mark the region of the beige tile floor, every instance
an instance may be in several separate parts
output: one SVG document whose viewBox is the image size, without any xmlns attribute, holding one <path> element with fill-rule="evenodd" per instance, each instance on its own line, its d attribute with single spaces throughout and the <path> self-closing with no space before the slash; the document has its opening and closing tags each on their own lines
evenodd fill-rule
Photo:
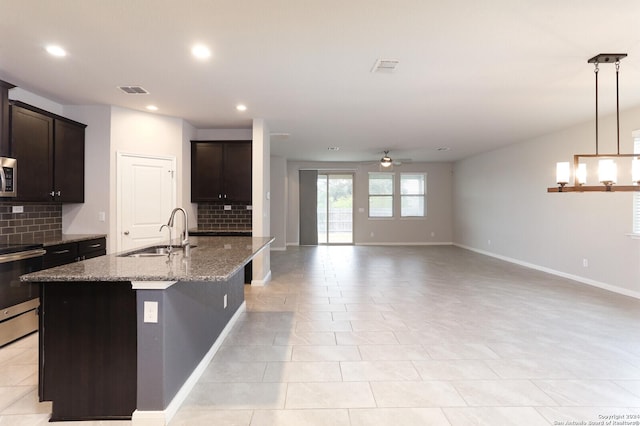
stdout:
<svg viewBox="0 0 640 426">
<path fill-rule="evenodd" d="M 453 247 L 387 247 L 335 246 L 331 247 L 291 247 L 285 252 L 271 252 L 273 281 L 263 288 L 246 286 L 247 312 L 243 315 L 170 425 L 334 425 L 554 425 L 615 420 L 640 423 L 640 301 Z M 36 402 L 36 337 L 32 336 L 0 349 L 0 425 L 33 425 L 46 423 L 50 406 Z"/>
</svg>

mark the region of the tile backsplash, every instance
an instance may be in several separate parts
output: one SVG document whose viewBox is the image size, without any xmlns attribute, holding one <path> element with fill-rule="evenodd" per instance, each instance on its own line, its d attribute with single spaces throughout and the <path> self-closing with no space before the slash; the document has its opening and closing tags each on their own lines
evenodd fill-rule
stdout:
<svg viewBox="0 0 640 426">
<path fill-rule="evenodd" d="M 61 237 L 62 233 L 62 205 L 58 203 L 22 203 L 0 202 L 0 243 L 17 243 L 40 242 L 48 239 Z M 20 213 L 12 213 L 12 206 L 22 206 L 24 212 Z"/>
<path fill-rule="evenodd" d="M 246 204 L 217 202 L 210 203 L 199 203 L 197 211 L 198 217 L 198 230 L 252 230 L 252 210 L 248 209 Z M 225 210 L 225 205 L 232 208 L 229 210 Z"/>
</svg>

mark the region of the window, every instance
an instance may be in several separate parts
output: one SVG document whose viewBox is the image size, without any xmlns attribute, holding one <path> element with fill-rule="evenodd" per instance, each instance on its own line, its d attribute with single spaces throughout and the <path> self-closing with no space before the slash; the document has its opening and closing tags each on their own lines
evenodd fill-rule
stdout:
<svg viewBox="0 0 640 426">
<path fill-rule="evenodd" d="M 369 217 L 393 217 L 394 173 L 369 173 Z"/>
<path fill-rule="evenodd" d="M 425 217 L 425 189 L 426 175 L 422 173 L 418 174 L 414 173 L 401 173 L 400 178 L 401 212 L 401 217 Z"/>
<path fill-rule="evenodd" d="M 633 199 L 633 234 L 640 234 L 640 192 L 634 192 Z M 640 154 L 640 136 L 634 137 L 634 153 Z"/>
</svg>

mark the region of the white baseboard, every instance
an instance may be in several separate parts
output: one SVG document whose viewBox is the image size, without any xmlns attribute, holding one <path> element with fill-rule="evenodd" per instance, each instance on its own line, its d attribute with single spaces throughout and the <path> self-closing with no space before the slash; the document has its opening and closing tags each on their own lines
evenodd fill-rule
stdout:
<svg viewBox="0 0 640 426">
<path fill-rule="evenodd" d="M 243 301 L 214 343 L 183 385 L 166 408 L 161 411 L 147 411 L 135 410 L 132 416 L 132 426 L 166 426 L 174 416 L 202 375 L 242 313 L 246 311 L 246 302 Z"/>
<path fill-rule="evenodd" d="M 370 243 L 369 242 L 365 243 L 355 243 L 355 245 L 362 246 L 435 246 L 450 245 L 454 244 L 451 242 L 374 242 Z"/>
<path fill-rule="evenodd" d="M 359 246 L 415 246 L 448 245 L 453 245 L 453 242 L 359 242 L 352 244 Z M 299 243 L 287 243 L 287 246 L 299 246 Z M 322 245 L 318 245 L 310 246 L 308 247 L 321 246 L 325 246 L 327 245 Z M 341 244 L 344 245 L 349 245 L 347 244 Z"/>
<path fill-rule="evenodd" d="M 460 244 L 453 244 L 456 246 L 485 255 L 492 257 L 522 266 L 565 278 L 619 294 L 635 298 L 640 300 L 640 292 L 630 290 L 584 277 L 571 274 L 523 261 L 494 253 Z"/>
<path fill-rule="evenodd" d="M 251 284 L 252 286 L 261 287 L 259 286 L 264 286 L 269 282 L 270 282 L 272 278 L 272 274 L 270 269 L 263 279 L 259 280 L 254 280 L 252 279 Z"/>
</svg>

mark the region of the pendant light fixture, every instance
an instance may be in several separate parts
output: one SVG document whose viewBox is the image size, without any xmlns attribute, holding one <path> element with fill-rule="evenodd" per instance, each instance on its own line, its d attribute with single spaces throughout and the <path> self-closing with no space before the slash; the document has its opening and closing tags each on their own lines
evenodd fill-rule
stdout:
<svg viewBox="0 0 640 426">
<path fill-rule="evenodd" d="M 559 186 L 547 188 L 547 192 L 607 192 L 630 191 L 640 191 L 640 161 L 638 154 L 620 154 L 619 94 L 618 87 L 618 79 L 621 59 L 625 58 L 627 54 L 620 53 L 616 54 L 599 54 L 588 60 L 588 63 L 593 63 L 595 67 L 595 99 L 596 115 L 595 126 L 596 132 L 595 143 L 595 154 L 574 154 L 573 169 L 574 173 L 573 186 L 569 185 L 571 178 L 571 164 L 567 162 L 561 162 L 556 164 L 556 181 Z M 599 64 L 610 63 L 615 64 L 616 76 L 616 114 L 617 136 L 617 154 L 599 154 L 598 127 L 598 82 Z M 619 158 L 631 159 L 630 169 L 632 185 L 617 185 L 617 166 L 615 160 Z M 579 160 L 598 159 L 598 179 L 601 185 L 587 186 L 587 164 Z"/>
<path fill-rule="evenodd" d="M 387 150 L 384 151 L 384 156 L 382 157 L 380 161 L 380 165 L 385 168 L 387 168 L 391 166 L 393 162 L 392 163 L 392 159 L 388 156 L 389 151 Z"/>
</svg>

